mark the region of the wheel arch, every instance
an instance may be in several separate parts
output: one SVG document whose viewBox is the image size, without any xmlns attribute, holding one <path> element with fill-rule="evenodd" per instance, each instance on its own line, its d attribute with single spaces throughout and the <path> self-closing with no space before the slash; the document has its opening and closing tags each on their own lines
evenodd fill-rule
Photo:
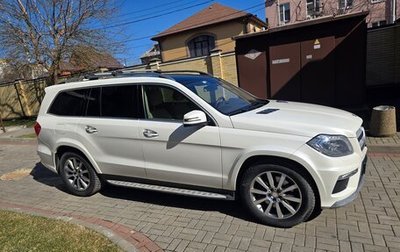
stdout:
<svg viewBox="0 0 400 252">
<path fill-rule="evenodd" d="M 291 159 L 284 157 L 275 156 L 267 155 L 256 155 L 247 158 L 241 166 L 237 175 L 235 183 L 235 187 L 236 191 L 239 189 L 239 185 L 243 177 L 244 172 L 250 167 L 255 165 L 262 164 L 269 164 L 285 166 L 285 167 L 290 168 L 297 172 L 301 175 L 304 176 L 309 183 L 314 192 L 316 200 L 316 206 L 320 206 L 320 198 L 321 196 L 317 184 L 315 180 L 311 174 L 304 166 L 297 162 Z"/>
<path fill-rule="evenodd" d="M 98 174 L 101 173 L 101 172 L 97 164 L 91 156 L 84 150 L 78 146 L 74 144 L 68 143 L 64 143 L 57 146 L 54 157 L 55 158 L 54 163 L 55 163 L 57 172 L 59 173 L 59 162 L 63 154 L 67 152 L 73 152 L 79 154 L 89 162 Z"/>
</svg>

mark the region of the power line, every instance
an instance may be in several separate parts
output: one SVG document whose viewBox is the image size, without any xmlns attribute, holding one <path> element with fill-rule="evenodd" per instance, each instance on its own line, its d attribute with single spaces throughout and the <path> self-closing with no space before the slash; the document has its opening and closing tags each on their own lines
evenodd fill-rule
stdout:
<svg viewBox="0 0 400 252">
<path fill-rule="evenodd" d="M 180 1 L 176 1 L 162 5 L 157 6 L 151 9 L 146 9 L 149 11 L 151 11 L 151 13 L 147 13 L 142 15 L 137 16 L 133 16 L 129 18 L 118 19 L 120 18 L 120 17 L 129 15 L 132 13 L 138 13 L 141 11 L 126 13 L 125 14 L 111 18 L 115 21 L 111 21 L 107 22 L 107 26 L 108 26 L 121 23 L 124 22 L 128 22 L 132 20 L 133 19 L 137 19 L 145 17 L 149 17 L 151 15 L 159 14 L 163 14 L 167 11 L 176 8 L 185 6 L 198 2 L 197 0 L 186 2 L 188 3 L 183 3 L 177 6 L 170 6 L 169 8 L 156 11 L 153 10 L 155 9 L 159 9 L 160 7 L 164 7 L 163 8 L 167 5 L 169 5 L 172 3 L 174 3 L 182 1 L 183 0 L 178 0 Z M 99 28 L 101 27 L 99 26 L 98 26 Z"/>
<path fill-rule="evenodd" d="M 166 12 L 162 14 L 155 15 L 144 18 L 140 18 L 135 20 L 130 21 L 108 26 L 96 27 L 92 28 L 95 29 L 108 29 L 135 23 L 143 21 L 160 17 L 171 14 L 181 11 L 196 7 L 202 5 L 212 2 L 214 1 L 212 0 L 208 0 L 203 2 L 186 7 L 171 11 Z"/>
<path fill-rule="evenodd" d="M 159 5 L 142 9 L 133 11 L 132 12 L 128 12 L 120 15 L 118 17 L 128 16 L 132 14 L 140 13 L 150 11 L 154 11 L 154 9 L 158 9 L 162 7 L 166 7 L 167 6 L 172 5 L 179 2 L 186 1 L 184 0 L 178 0 L 170 2 L 169 2 L 162 5 Z M 191 1 L 187 3 L 182 4 L 185 5 L 189 3 L 195 2 L 197 1 L 195 1 Z M 174 7 L 169 7 L 172 8 Z"/>
<path fill-rule="evenodd" d="M 127 56 L 130 58 L 134 58 L 139 57 L 139 58 L 136 59 L 139 60 L 140 57 L 143 53 L 144 52 L 139 53 L 135 52 L 137 53 L 127 53 L 122 55 Z M 243 11 L 253 9 L 260 6 L 261 5 L 257 5 L 241 10 Z M 220 46 L 225 45 L 235 42 L 231 40 L 232 41 L 228 41 L 221 44 L 218 45 Z M 150 45 L 146 44 L 141 44 L 141 45 L 134 47 L 130 47 L 133 48 L 149 46 L 150 48 Z M 146 36 L 141 38 L 137 38 L 134 40 L 138 40 L 146 38 L 153 37 L 154 35 L 150 36 Z M 253 11 L 258 11 L 263 9 L 266 7 L 262 6 L 261 8 L 258 8 Z M 237 12 L 224 16 L 224 17 L 233 15 L 242 11 L 237 11 Z M 196 27 L 198 25 L 197 23 Z M 171 53 L 174 54 L 176 53 Z"/>
<path fill-rule="evenodd" d="M 177 32 L 200 26 L 200 25 L 210 23 L 208 22 L 218 20 L 220 19 L 231 16 L 235 15 L 238 13 L 246 11 L 262 6 L 263 6 L 264 9 L 264 3 L 262 3 L 240 10 L 236 11 L 230 14 L 212 19 L 210 19 L 206 21 L 189 26 L 179 29 L 174 30 L 174 33 Z M 135 41 L 141 40 L 153 37 L 157 35 L 158 34 L 152 34 L 154 35 L 149 35 L 141 37 L 130 39 L 125 40 L 114 43 L 117 44 Z M 262 9 L 260 8 L 256 9 L 258 10 Z"/>
</svg>

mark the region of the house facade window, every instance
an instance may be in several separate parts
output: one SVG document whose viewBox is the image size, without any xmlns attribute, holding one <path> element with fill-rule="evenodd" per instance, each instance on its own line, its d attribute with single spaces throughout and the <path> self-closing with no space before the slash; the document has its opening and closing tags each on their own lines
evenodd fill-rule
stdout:
<svg viewBox="0 0 400 252">
<path fill-rule="evenodd" d="M 213 36 L 207 35 L 201 35 L 192 39 L 187 43 L 190 57 L 194 57 L 205 56 L 209 55 L 211 51 L 215 48 L 215 39 Z"/>
<path fill-rule="evenodd" d="M 281 24 L 282 24 L 290 22 L 290 3 L 284 3 L 279 5 L 279 19 Z"/>
<path fill-rule="evenodd" d="M 339 0 L 339 9 L 348 9 L 353 7 L 353 0 Z"/>
<path fill-rule="evenodd" d="M 374 22 L 372 23 L 372 27 L 376 27 L 383 26 L 387 24 L 386 20 L 380 20 L 382 21 Z"/>
<path fill-rule="evenodd" d="M 307 12 L 307 16 L 314 16 L 318 14 L 320 10 L 320 0 L 307 0 L 306 2 Z"/>
</svg>

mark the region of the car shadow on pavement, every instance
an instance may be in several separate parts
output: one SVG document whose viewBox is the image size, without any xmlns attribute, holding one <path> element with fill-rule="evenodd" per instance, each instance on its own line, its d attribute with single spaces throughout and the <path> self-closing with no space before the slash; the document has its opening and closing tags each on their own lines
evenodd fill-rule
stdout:
<svg viewBox="0 0 400 252">
<path fill-rule="evenodd" d="M 204 211 L 214 211 L 247 221 L 256 222 L 246 211 L 238 201 L 224 200 L 220 200 L 189 196 L 166 193 L 122 187 L 112 185 L 108 185 L 100 192 L 104 197 L 117 198 L 126 200 L 171 207 Z"/>
<path fill-rule="evenodd" d="M 62 179 L 56 174 L 52 172 L 46 168 L 40 163 L 36 163 L 30 174 L 33 178 L 34 180 L 39 182 L 48 186 L 54 187 L 66 193 L 68 193 L 68 192 L 62 181 Z"/>
<path fill-rule="evenodd" d="M 194 210 L 203 211 L 218 212 L 243 220 L 251 222 L 258 223 L 237 200 L 233 201 L 229 200 L 221 200 L 173 194 L 123 187 L 106 184 L 100 192 L 100 194 L 107 198 L 120 199 L 145 203 L 163 206 Z M 37 163 L 30 173 L 34 180 L 51 187 L 54 187 L 65 193 L 69 193 L 63 183 L 62 179 L 56 174 L 44 167 L 41 163 Z M 308 222 L 316 217 L 321 213 L 318 211 L 314 211 Z"/>
</svg>

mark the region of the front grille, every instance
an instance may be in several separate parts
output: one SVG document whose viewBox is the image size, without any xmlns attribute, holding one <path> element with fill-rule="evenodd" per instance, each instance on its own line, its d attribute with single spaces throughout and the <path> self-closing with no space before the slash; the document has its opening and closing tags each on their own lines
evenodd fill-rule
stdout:
<svg viewBox="0 0 400 252">
<path fill-rule="evenodd" d="M 363 127 L 359 127 L 361 128 L 357 131 L 357 134 L 356 132 L 357 138 L 361 149 L 362 151 L 365 147 L 366 139 L 365 131 Z"/>
</svg>

